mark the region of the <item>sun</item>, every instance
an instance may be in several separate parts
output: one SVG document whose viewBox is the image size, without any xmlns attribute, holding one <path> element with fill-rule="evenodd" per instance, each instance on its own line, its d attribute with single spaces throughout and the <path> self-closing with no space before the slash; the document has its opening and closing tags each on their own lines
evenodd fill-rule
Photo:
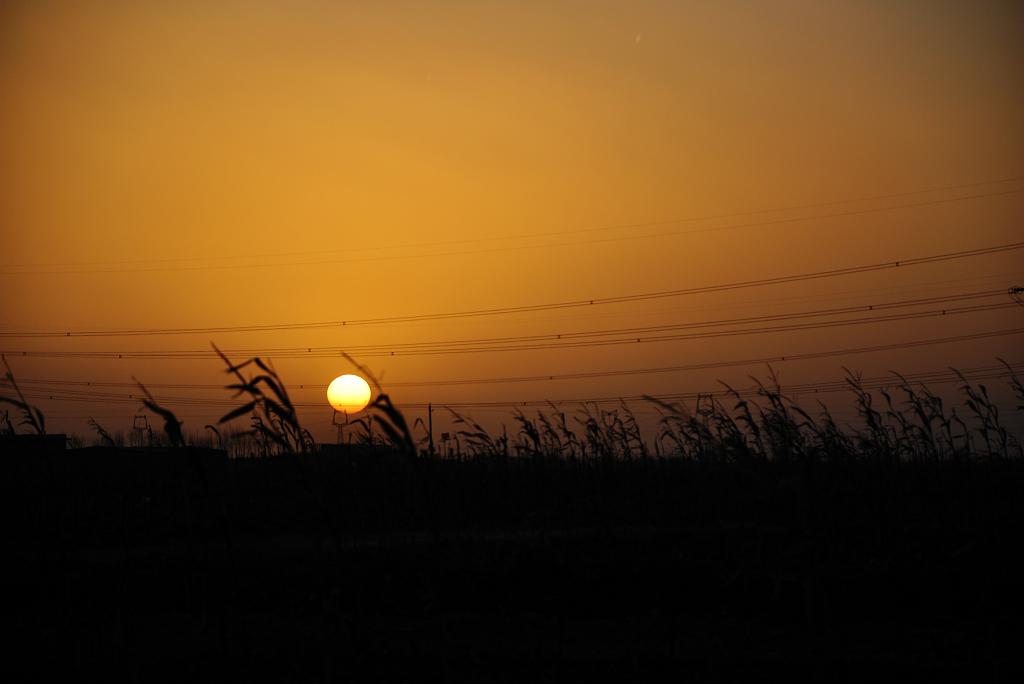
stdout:
<svg viewBox="0 0 1024 684">
<path fill-rule="evenodd" d="M 335 410 L 349 415 L 357 413 L 362 410 L 369 404 L 371 397 L 371 390 L 367 382 L 361 376 L 350 374 L 344 374 L 334 379 L 327 388 L 327 400 Z"/>
</svg>

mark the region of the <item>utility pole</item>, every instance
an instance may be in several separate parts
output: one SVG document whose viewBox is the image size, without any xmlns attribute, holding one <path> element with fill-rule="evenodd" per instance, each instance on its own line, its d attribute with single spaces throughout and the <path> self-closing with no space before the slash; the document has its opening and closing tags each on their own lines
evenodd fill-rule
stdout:
<svg viewBox="0 0 1024 684">
<path fill-rule="evenodd" d="M 144 446 L 144 436 L 150 429 L 148 422 L 148 417 L 144 414 L 138 414 L 133 417 L 132 435 L 136 446 Z"/>
</svg>

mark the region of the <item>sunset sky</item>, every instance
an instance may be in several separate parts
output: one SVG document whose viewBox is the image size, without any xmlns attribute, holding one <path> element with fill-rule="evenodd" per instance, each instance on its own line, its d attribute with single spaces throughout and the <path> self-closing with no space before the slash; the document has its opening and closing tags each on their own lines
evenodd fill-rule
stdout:
<svg viewBox="0 0 1024 684">
<path fill-rule="evenodd" d="M 352 368 L 336 350 L 346 350 L 377 374 L 399 404 L 453 404 L 490 425 L 508 419 L 510 409 L 470 403 L 691 393 L 718 388 L 716 378 L 742 388 L 765 364 L 567 379 L 409 386 L 405 383 L 624 371 L 786 356 L 1024 328 L 1024 310 L 1018 305 L 960 314 L 835 327 L 648 342 L 642 338 L 681 332 L 622 332 L 581 340 L 622 340 L 616 345 L 390 356 L 401 345 L 659 327 L 991 292 L 993 296 L 775 322 L 772 326 L 1012 303 L 1006 288 L 1024 284 L 1024 249 L 793 283 L 611 303 L 601 299 L 774 278 L 1006 245 L 1024 240 L 1024 5 L 1018 2 L 558 2 L 345 2 L 309 0 L 224 2 L 11 2 L 0 7 L 0 348 L 53 430 L 89 434 L 88 416 L 112 430 L 127 430 L 140 406 L 126 401 L 134 375 L 197 431 L 231 407 L 195 400 L 225 401 L 223 364 L 214 358 L 136 358 L 131 351 L 209 351 L 211 340 L 240 360 L 256 352 L 270 357 L 304 408 L 302 414 L 319 439 L 333 438 L 324 386 Z M 1024 362 L 1020 333 L 971 340 L 773 364 L 785 384 L 841 380 L 845 365 L 869 376 Z M 596 304 L 514 313 L 288 330 L 281 325 L 380 319 L 591 300 Z M 272 330 L 80 337 L 24 337 L 23 333 L 140 331 L 277 325 Z M 114 358 L 32 356 L 38 352 L 114 352 Z M 819 397 L 848 417 L 851 401 L 840 393 Z M 701 330 L 757 329 L 767 323 L 747 322 Z M 56 380 L 126 384 L 88 388 Z"/>
</svg>

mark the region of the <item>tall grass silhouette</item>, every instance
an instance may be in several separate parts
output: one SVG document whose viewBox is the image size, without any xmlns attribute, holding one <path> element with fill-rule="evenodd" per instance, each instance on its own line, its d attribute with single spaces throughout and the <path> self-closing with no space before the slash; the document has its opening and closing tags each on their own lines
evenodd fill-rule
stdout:
<svg viewBox="0 0 1024 684">
<path fill-rule="evenodd" d="M 17 396 L 13 398 L 0 396 L 0 403 L 11 405 L 20 411 L 23 419 L 17 424 L 28 426 L 36 435 L 46 435 L 45 417 L 40 409 L 28 403 L 16 381 L 14 374 L 5 356 L 0 355 L 0 359 L 3 363 L 6 371 L 4 377 L 4 384 L 12 388 Z M 14 425 L 11 421 L 9 415 L 5 412 L 5 428 L 13 434 L 15 430 Z"/>
<path fill-rule="evenodd" d="M 699 395 L 694 405 L 644 396 L 659 415 L 654 435 L 645 435 L 633 409 L 624 402 L 612 409 L 585 403 L 570 413 L 550 402 L 547 409 L 528 414 L 516 409 L 511 415 L 513 430 L 502 424 L 497 435 L 469 416 L 447 407 L 454 432 L 440 453 L 445 459 L 522 456 L 573 460 L 679 458 L 701 462 L 747 464 L 756 461 L 844 461 L 867 459 L 890 462 L 979 458 L 1016 458 L 1024 454 L 1020 440 L 1006 427 L 999 407 L 985 383 L 974 383 L 956 369 L 961 405 L 954 405 L 924 384 L 914 384 L 894 371 L 892 389 L 866 387 L 860 375 L 846 368 L 845 383 L 853 398 L 858 424 L 841 424 L 822 401 L 812 411 L 785 394 L 776 373 L 769 367 L 765 380 L 752 377 L 755 390 L 744 393 L 723 382 L 720 395 Z M 311 432 L 303 426 L 284 382 L 269 360 L 254 357 L 235 363 L 213 344 L 232 380 L 225 387 L 244 402 L 205 427 L 206 432 L 187 437 L 181 420 L 137 380 L 143 407 L 163 419 L 163 431 L 169 445 L 181 448 L 190 442 L 225 449 L 236 455 L 311 454 L 319 450 Z M 376 393 L 364 416 L 350 422 L 364 431 L 358 443 L 390 451 L 409 459 L 433 454 L 430 437 L 421 417 L 411 424 L 372 372 L 346 353 L 342 356 L 370 381 Z M 38 435 L 45 435 L 45 415 L 27 401 L 5 357 L 3 383 L 15 396 L 0 396 L 0 401 L 21 413 L 17 425 L 7 410 L 0 417 L 4 433 L 15 434 L 19 425 Z M 1000 358 L 1014 403 L 1010 410 L 1024 413 L 1024 386 L 1013 365 Z M 89 421 L 101 444 L 115 447 L 125 442 L 121 433 L 112 433 L 93 420 Z M 247 417 L 250 426 L 240 430 L 224 424 Z M 424 433 L 417 441 L 412 432 L 418 428 Z"/>
<path fill-rule="evenodd" d="M 133 378 L 144 395 L 145 398 L 141 399 L 142 405 L 146 408 L 162 418 L 164 422 L 164 432 L 172 447 L 182 447 L 186 446 L 186 441 L 184 433 L 182 429 L 183 421 L 179 420 L 173 411 L 160 405 L 156 399 L 142 383 Z"/>
<path fill-rule="evenodd" d="M 268 454 L 275 450 L 291 454 L 315 451 L 315 442 L 310 432 L 301 426 L 297 413 L 283 382 L 270 362 L 266 362 L 256 356 L 237 364 L 233 363 L 214 343 L 213 348 L 227 366 L 225 372 L 236 380 L 225 388 L 234 391 L 234 398 L 243 397 L 247 399 L 244 404 L 230 411 L 219 419 L 218 425 L 246 415 L 250 417 L 251 428 L 238 434 L 254 438 L 263 453 Z M 258 371 L 249 377 L 243 375 L 242 370 L 252 366 Z"/>
<path fill-rule="evenodd" d="M 853 397 L 860 425 L 841 425 L 824 403 L 818 402 L 816 411 L 807 410 L 785 394 L 776 375 L 770 370 L 766 381 L 755 379 L 756 390 L 750 397 L 724 383 L 728 405 L 714 396 L 700 396 L 697 406 L 645 397 L 661 413 L 651 446 L 645 438 L 635 414 L 625 403 L 610 409 L 584 404 L 570 418 L 552 403 L 549 410 L 529 415 L 517 410 L 511 415 L 517 429 L 512 435 L 495 436 L 470 417 L 448 408 L 456 429 L 455 456 L 475 456 L 507 454 L 575 459 L 674 457 L 701 462 L 745 464 L 754 461 L 846 461 L 860 459 L 907 461 L 1021 457 L 1021 442 L 1002 424 L 999 409 L 984 384 L 974 384 L 961 374 L 958 391 L 963 397 L 964 416 L 925 385 L 915 386 L 895 372 L 893 389 L 877 388 L 877 395 L 865 387 L 859 375 L 848 370 L 845 382 Z M 1009 384 L 1017 400 L 1016 411 L 1024 411 L 1024 387 L 1011 366 L 1004 361 Z"/>
</svg>

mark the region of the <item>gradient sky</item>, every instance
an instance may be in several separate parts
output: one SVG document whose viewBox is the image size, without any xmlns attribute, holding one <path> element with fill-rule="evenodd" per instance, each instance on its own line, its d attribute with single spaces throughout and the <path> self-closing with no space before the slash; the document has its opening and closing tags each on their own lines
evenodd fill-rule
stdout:
<svg viewBox="0 0 1024 684">
<path fill-rule="evenodd" d="M 1024 233 L 1024 89 L 1024 6 L 1016 2 L 319 2 L 33 2 L 3 2 L 0 19 L 0 330 L 10 332 L 270 324 L 404 315 L 596 298 L 816 271 L 1019 241 Z M 1021 252 L 822 281 L 586 309 L 356 328 L 131 338 L 0 339 L 5 351 L 203 349 L 338 346 L 569 332 L 750 316 L 993 289 L 1024 283 Z M 640 368 L 805 352 L 1024 326 L 1024 310 L 1008 309 L 954 318 L 608 348 L 364 359 L 387 382 Z M 398 402 L 467 402 L 692 392 L 714 387 L 715 377 L 740 386 L 763 366 L 588 380 L 395 389 Z M 1022 361 L 1019 336 L 893 352 L 780 364 L 784 383 L 839 379 L 844 364 L 871 374 Z M 8 358 L 19 378 L 216 384 L 224 379 L 217 361 Z M 40 399 L 54 429 L 85 432 L 87 415 L 119 430 L 129 426 L 133 405 Z M 293 384 L 321 384 L 352 368 L 340 359 L 278 359 L 277 369 Z M 198 429 L 223 409 L 180 408 L 188 429 Z M 319 437 L 330 438 L 327 403 L 304 413 Z M 167 389 L 155 395 L 224 397 L 223 391 Z M 319 402 L 323 389 L 303 388 L 293 398 Z"/>
</svg>

